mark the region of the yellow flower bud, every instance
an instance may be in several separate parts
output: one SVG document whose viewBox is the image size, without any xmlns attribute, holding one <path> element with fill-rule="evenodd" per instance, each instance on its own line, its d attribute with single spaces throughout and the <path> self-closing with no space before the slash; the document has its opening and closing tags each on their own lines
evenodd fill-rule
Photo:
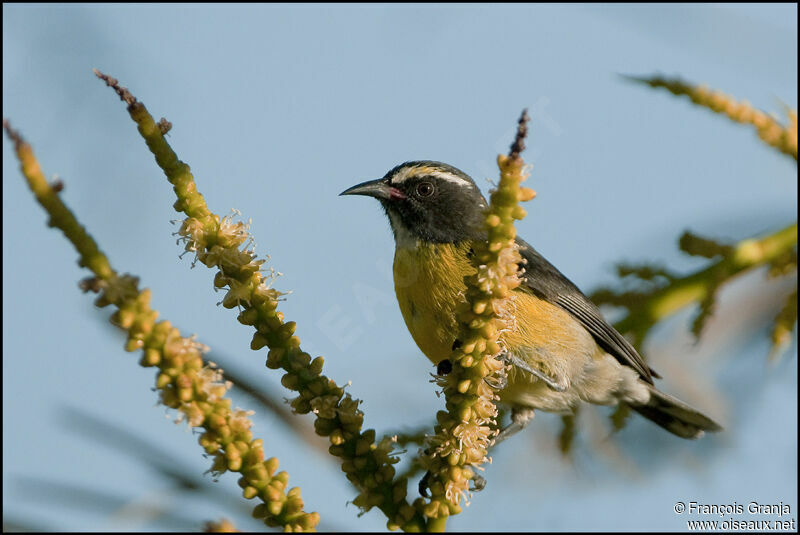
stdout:
<svg viewBox="0 0 800 535">
<path fill-rule="evenodd" d="M 282 348 L 272 348 L 269 352 L 267 357 L 266 366 L 271 369 L 277 369 L 281 367 L 282 361 L 286 353 L 286 350 Z"/>
<path fill-rule="evenodd" d="M 272 477 L 275 472 L 279 466 L 279 461 L 276 457 L 271 457 L 265 461 L 263 465 L 266 470 L 268 477 Z"/>
<path fill-rule="evenodd" d="M 331 444 L 336 445 L 342 445 L 345 441 L 341 429 L 336 429 L 330 433 L 330 440 Z"/>
<path fill-rule="evenodd" d="M 352 473 L 356 471 L 356 468 L 352 460 L 344 460 L 341 466 L 341 470 L 346 473 Z"/>
<path fill-rule="evenodd" d="M 257 309 L 253 308 L 249 308 L 244 310 L 238 315 L 237 319 L 241 324 L 248 325 L 254 325 L 258 320 L 258 313 Z"/>
<path fill-rule="evenodd" d="M 471 381 L 470 379 L 466 379 L 458 383 L 457 390 L 462 394 L 466 393 L 469 389 L 471 385 Z"/>
<path fill-rule="evenodd" d="M 312 361 L 309 367 L 309 371 L 315 375 L 319 375 L 322 371 L 324 360 L 322 356 L 318 356 Z"/>
<path fill-rule="evenodd" d="M 501 222 L 500 218 L 496 215 L 492 214 L 488 216 L 486 220 L 486 224 L 490 227 L 494 227 L 498 226 Z"/>
<path fill-rule="evenodd" d="M 267 509 L 271 515 L 277 516 L 282 512 L 283 508 L 283 504 L 277 501 L 273 501 L 267 504 Z"/>
<path fill-rule="evenodd" d="M 238 471 L 241 469 L 242 465 L 242 460 L 241 458 L 237 458 L 235 459 L 231 459 L 227 461 L 227 466 L 228 470 L 233 471 Z"/>
<path fill-rule="evenodd" d="M 144 351 L 140 362 L 142 366 L 149 367 L 158 365 L 161 359 L 161 353 L 155 349 L 149 348 Z"/>
<path fill-rule="evenodd" d="M 285 388 L 292 390 L 298 390 L 299 382 L 297 376 L 287 373 L 282 376 L 281 383 Z"/>
<path fill-rule="evenodd" d="M 253 336 L 250 345 L 251 350 L 257 351 L 261 349 L 266 346 L 268 342 L 265 336 L 257 332 Z M 269 363 L 269 357 L 267 361 Z"/>
<path fill-rule="evenodd" d="M 274 485 L 282 490 L 288 483 L 289 475 L 286 471 L 282 471 L 274 475 L 274 479 L 272 483 Z"/>
<path fill-rule="evenodd" d="M 156 383 L 156 388 L 163 389 L 172 382 L 172 377 L 164 373 L 159 373 Z"/>
</svg>

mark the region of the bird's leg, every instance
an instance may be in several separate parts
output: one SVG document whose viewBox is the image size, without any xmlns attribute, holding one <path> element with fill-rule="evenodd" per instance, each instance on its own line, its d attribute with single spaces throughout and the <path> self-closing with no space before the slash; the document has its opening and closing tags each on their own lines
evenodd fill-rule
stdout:
<svg viewBox="0 0 800 535">
<path fill-rule="evenodd" d="M 534 409 L 529 407 L 512 407 L 511 423 L 500 431 L 493 441 L 490 447 L 494 447 L 498 444 L 525 428 L 534 418 Z"/>
<path fill-rule="evenodd" d="M 511 417 L 511 423 L 500 431 L 495 439 L 491 442 L 490 448 L 495 446 L 525 428 L 534 417 L 534 409 L 527 407 L 513 407 Z M 551 388 L 560 392 L 566 390 L 567 386 L 541 372 L 530 367 L 524 361 L 504 351 L 497 359 L 506 364 L 510 364 L 537 377 L 543 381 Z M 491 388 L 495 390 L 502 390 L 508 385 L 507 375 L 503 374 L 499 377 L 493 378 L 485 377 L 484 382 Z M 468 489 L 473 492 L 478 492 L 484 489 L 487 483 L 485 478 L 474 471 L 472 479 L 474 486 Z M 431 472 L 427 471 L 419 482 L 418 487 L 419 494 L 424 497 L 428 496 L 428 486 Z M 437 375 L 447 375 L 452 369 L 452 365 L 449 360 L 443 360 L 437 367 Z M 454 350 L 461 344 L 457 339 L 452 346 Z"/>
<path fill-rule="evenodd" d="M 507 352 L 504 352 L 497 358 L 506 363 L 509 363 L 518 368 L 533 375 L 544 382 L 552 389 L 558 392 L 564 392 L 569 386 L 568 380 L 552 378 L 540 371 L 535 369 L 519 358 Z"/>
</svg>

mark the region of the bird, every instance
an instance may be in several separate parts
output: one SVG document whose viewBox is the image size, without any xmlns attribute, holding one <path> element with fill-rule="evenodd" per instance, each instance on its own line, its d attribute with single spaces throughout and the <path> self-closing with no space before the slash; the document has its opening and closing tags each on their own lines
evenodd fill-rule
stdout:
<svg viewBox="0 0 800 535">
<path fill-rule="evenodd" d="M 654 379 L 662 377 L 650 368 L 629 341 L 605 320 L 599 309 L 581 290 L 522 238 L 515 238 L 522 261 L 519 266 L 521 284 L 512 292 L 516 310 L 512 327 L 501 334 L 502 358 L 511 367 L 498 393 L 500 403 L 511 408 L 511 422 L 494 437 L 494 446 L 525 428 L 538 410 L 570 415 L 582 403 L 614 406 L 622 403 L 676 436 L 691 440 L 722 429 L 719 424 L 686 403 L 656 388 Z M 449 363 L 458 331 L 457 308 L 465 299 L 465 277 L 475 272 L 472 261 L 475 243 L 488 240 L 484 222 L 487 202 L 472 178 L 456 167 L 436 161 L 420 160 L 399 164 L 379 179 L 363 182 L 343 191 L 340 195 L 359 195 L 377 198 L 387 215 L 395 241 L 393 272 L 395 291 L 403 319 L 416 345 L 440 371 Z"/>
</svg>

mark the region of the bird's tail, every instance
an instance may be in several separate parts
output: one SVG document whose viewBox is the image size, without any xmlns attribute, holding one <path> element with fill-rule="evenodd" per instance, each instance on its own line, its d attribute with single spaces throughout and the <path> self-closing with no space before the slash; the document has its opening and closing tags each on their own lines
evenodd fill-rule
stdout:
<svg viewBox="0 0 800 535">
<path fill-rule="evenodd" d="M 644 405 L 630 405 L 633 409 L 643 416 L 670 432 L 682 438 L 693 439 L 701 437 L 705 431 L 715 432 L 723 430 L 721 426 L 697 410 L 683 402 L 650 386 L 651 397 L 648 403 Z"/>
</svg>

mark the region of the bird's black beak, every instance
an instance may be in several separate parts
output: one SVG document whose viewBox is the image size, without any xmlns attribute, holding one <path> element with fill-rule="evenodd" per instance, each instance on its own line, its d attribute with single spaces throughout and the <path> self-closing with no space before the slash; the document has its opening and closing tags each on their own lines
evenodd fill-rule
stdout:
<svg viewBox="0 0 800 535">
<path fill-rule="evenodd" d="M 396 188 L 389 185 L 386 179 L 380 179 L 368 181 L 358 184 L 340 193 L 340 196 L 345 195 L 363 195 L 385 200 L 400 199 L 405 198 L 405 195 Z"/>
</svg>

